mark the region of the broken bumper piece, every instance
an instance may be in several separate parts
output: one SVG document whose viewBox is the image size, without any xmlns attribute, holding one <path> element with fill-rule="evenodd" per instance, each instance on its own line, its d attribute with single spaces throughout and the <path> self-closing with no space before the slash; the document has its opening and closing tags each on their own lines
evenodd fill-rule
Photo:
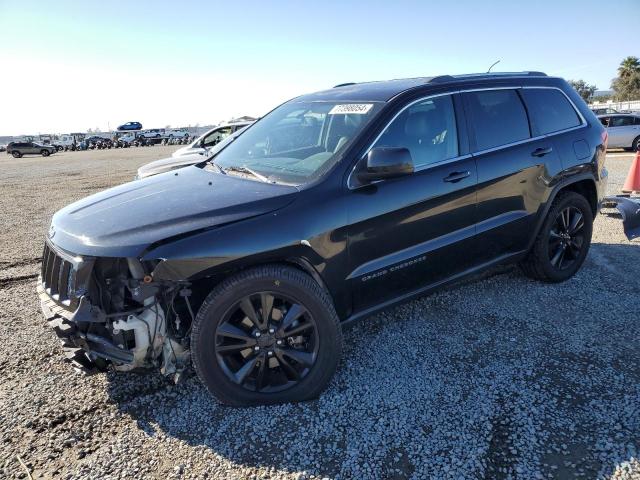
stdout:
<svg viewBox="0 0 640 480">
<path fill-rule="evenodd" d="M 59 306 L 46 292 L 41 282 L 38 282 L 38 293 L 41 304 L 41 309 L 46 320 L 52 328 L 61 342 L 66 357 L 76 369 L 85 373 L 94 373 L 106 367 L 106 360 L 123 364 L 130 364 L 135 360 L 132 352 L 122 349 L 115 345 L 108 339 L 98 335 L 84 332 L 79 328 L 81 324 L 86 324 L 95 321 L 100 322 L 104 313 L 89 304 L 83 296 L 75 312 L 71 312 Z"/>
<path fill-rule="evenodd" d="M 601 205 L 606 208 L 616 208 L 622 217 L 624 232 L 628 239 L 632 240 L 640 237 L 640 197 L 633 197 L 621 195 L 619 196 L 609 196 L 604 198 Z"/>
</svg>

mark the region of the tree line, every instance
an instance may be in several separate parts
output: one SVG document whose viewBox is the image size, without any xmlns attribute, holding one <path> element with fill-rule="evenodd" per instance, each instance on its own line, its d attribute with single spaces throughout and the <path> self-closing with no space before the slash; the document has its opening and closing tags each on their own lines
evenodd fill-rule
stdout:
<svg viewBox="0 0 640 480">
<path fill-rule="evenodd" d="M 610 100 L 619 101 L 640 100 L 640 58 L 633 56 L 628 56 L 622 60 L 617 71 L 618 75 L 611 82 L 612 95 L 598 97 L 599 100 Z M 597 89 L 597 86 L 588 84 L 583 79 L 578 80 L 568 80 L 571 85 L 581 96 L 587 103 L 591 102 Z"/>
</svg>

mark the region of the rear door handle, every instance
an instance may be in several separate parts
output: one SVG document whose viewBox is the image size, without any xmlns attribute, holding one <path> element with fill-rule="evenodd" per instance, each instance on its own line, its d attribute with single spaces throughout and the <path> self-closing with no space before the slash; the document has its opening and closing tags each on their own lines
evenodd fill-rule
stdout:
<svg viewBox="0 0 640 480">
<path fill-rule="evenodd" d="M 443 181 L 453 183 L 457 182 L 465 178 L 470 176 L 470 172 L 468 171 L 463 171 L 461 172 L 454 172 L 449 175 L 443 179 Z"/>
<path fill-rule="evenodd" d="M 532 156 L 538 157 L 542 157 L 552 152 L 552 148 L 550 147 L 540 147 L 542 148 L 538 148 L 531 153 Z"/>
</svg>

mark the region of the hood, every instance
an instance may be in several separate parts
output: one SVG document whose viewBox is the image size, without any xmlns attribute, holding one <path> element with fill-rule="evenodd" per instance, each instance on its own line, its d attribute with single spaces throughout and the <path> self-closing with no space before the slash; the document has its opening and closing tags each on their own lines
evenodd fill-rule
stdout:
<svg viewBox="0 0 640 480">
<path fill-rule="evenodd" d="M 48 236 L 54 244 L 73 254 L 96 256 L 121 257 L 137 257 L 152 244 L 172 237 L 221 225 L 264 214 L 280 209 L 292 202 L 298 192 L 297 188 L 291 186 L 271 184 L 218 173 L 193 166 L 182 169 L 178 172 L 169 172 L 125 184 L 88 197 L 63 208 L 54 215 Z"/>
<path fill-rule="evenodd" d="M 137 177 L 141 179 L 150 176 L 155 175 L 198 163 L 205 161 L 206 157 L 199 154 L 193 154 L 191 155 L 185 155 L 178 157 L 171 157 L 148 163 L 139 168 L 137 172 Z"/>
</svg>

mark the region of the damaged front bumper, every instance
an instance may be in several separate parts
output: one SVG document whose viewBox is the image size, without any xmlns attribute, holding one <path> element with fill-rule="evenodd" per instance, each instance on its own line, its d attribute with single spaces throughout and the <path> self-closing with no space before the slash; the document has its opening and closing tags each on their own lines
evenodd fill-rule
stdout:
<svg viewBox="0 0 640 480">
<path fill-rule="evenodd" d="M 157 367 L 164 374 L 177 380 L 190 362 L 189 351 L 182 340 L 172 338 L 164 310 L 161 305 L 163 287 L 143 284 L 134 278 L 121 276 L 111 283 L 118 283 L 123 292 L 126 287 L 130 291 L 132 306 L 107 313 L 100 307 L 92 303 L 91 299 L 101 297 L 95 291 L 97 282 L 95 269 L 100 260 L 95 258 L 84 258 L 64 252 L 47 241 L 43 254 L 43 262 L 37 288 L 43 315 L 60 340 L 66 357 L 76 369 L 88 373 L 111 368 L 118 371 L 127 371 L 139 368 Z"/>
<path fill-rule="evenodd" d="M 46 291 L 40 276 L 37 289 L 41 305 L 41 309 L 45 319 L 55 332 L 61 343 L 66 357 L 75 368 L 85 373 L 92 373 L 96 371 L 106 369 L 108 360 L 117 364 L 131 364 L 134 359 L 133 353 L 117 346 L 108 339 L 89 332 L 83 332 L 80 328 L 80 324 L 75 320 L 79 313 L 84 317 L 86 316 L 80 312 L 85 312 L 91 308 L 87 301 L 82 297 L 78 309 L 74 312 L 70 312 L 56 303 Z"/>
<path fill-rule="evenodd" d="M 622 195 L 617 196 L 609 196 L 604 198 L 601 205 L 605 208 L 616 208 L 622 217 L 624 233 L 630 241 L 631 240 L 640 237 L 640 197 L 633 197 Z"/>
</svg>

